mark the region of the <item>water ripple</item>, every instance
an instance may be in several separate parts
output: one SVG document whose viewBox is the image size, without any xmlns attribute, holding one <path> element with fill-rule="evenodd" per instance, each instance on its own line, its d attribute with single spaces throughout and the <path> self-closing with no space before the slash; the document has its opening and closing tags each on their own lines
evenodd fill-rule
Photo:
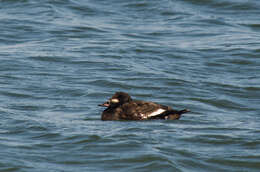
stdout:
<svg viewBox="0 0 260 172">
<path fill-rule="evenodd" d="M 0 0 L 0 103 L 0 157 L 0 171 L 209 171 L 259 171 L 260 150 L 259 145 L 260 122 L 259 109 L 260 86 L 259 73 L 259 15 L 260 3 L 255 1 L 214 0 L 154 1 L 136 0 L 129 2 L 120 0 L 104 1 L 80 1 L 68 0 L 64 1 Z M 100 121 L 101 114 L 104 109 L 96 106 L 108 99 L 116 91 L 129 92 L 134 99 L 152 101 L 171 106 L 176 109 L 189 108 L 192 112 L 185 114 L 179 121 Z"/>
</svg>

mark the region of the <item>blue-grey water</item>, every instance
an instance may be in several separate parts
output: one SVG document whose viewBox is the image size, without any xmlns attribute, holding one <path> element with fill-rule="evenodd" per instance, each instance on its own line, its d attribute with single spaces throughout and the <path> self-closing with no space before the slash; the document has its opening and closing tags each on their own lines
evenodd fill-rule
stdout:
<svg viewBox="0 0 260 172">
<path fill-rule="evenodd" d="M 155 171 L 172 172 L 207 171 L 260 172 L 260 0 L 134 0 L 130 1 L 118 0 L 0 0 L 0 171 L 7 172 L 19 171 L 26 172 L 60 171 L 65 172 L 100 171 L 131 171 L 146 172 Z M 171 106 L 176 109 L 188 108 L 192 111 L 177 121 L 110 121 L 104 122 L 99 119 L 104 108 L 97 107 L 117 91 L 126 91 L 136 99 L 152 101 Z"/>
</svg>

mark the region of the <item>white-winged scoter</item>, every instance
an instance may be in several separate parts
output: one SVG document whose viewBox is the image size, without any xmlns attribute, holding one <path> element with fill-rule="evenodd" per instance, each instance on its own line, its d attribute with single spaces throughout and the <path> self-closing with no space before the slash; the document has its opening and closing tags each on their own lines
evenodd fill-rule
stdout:
<svg viewBox="0 0 260 172">
<path fill-rule="evenodd" d="M 132 99 L 127 93 L 121 92 L 116 92 L 108 101 L 103 104 L 99 105 L 100 106 L 108 107 L 103 111 L 101 119 L 104 120 L 139 120 L 160 119 L 164 119 L 175 120 L 180 118 L 183 113 L 191 112 L 187 109 L 181 110 L 180 111 L 172 109 L 171 107 L 163 105 L 158 104 L 153 102 L 149 102 L 137 100 L 132 100 Z"/>
</svg>

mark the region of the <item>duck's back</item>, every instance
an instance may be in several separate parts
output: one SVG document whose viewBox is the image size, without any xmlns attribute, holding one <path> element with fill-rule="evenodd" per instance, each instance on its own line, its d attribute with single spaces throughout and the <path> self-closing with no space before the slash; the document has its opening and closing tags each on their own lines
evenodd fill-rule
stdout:
<svg viewBox="0 0 260 172">
<path fill-rule="evenodd" d="M 136 100 L 137 101 L 132 101 L 124 104 L 119 108 L 121 108 L 121 112 L 120 116 L 122 119 L 133 120 L 141 120 L 148 119 L 152 117 L 160 114 L 166 111 L 171 109 L 170 107 L 157 104 L 158 103 L 142 101 Z"/>
</svg>

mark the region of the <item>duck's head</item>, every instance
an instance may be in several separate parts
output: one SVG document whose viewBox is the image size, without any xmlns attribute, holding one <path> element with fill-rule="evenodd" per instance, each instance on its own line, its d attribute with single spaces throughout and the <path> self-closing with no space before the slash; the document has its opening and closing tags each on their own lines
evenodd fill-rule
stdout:
<svg viewBox="0 0 260 172">
<path fill-rule="evenodd" d="M 131 97 L 126 93 L 122 92 L 116 92 L 108 101 L 104 103 L 99 105 L 99 106 L 110 107 L 116 107 L 128 102 L 132 101 Z"/>
</svg>

